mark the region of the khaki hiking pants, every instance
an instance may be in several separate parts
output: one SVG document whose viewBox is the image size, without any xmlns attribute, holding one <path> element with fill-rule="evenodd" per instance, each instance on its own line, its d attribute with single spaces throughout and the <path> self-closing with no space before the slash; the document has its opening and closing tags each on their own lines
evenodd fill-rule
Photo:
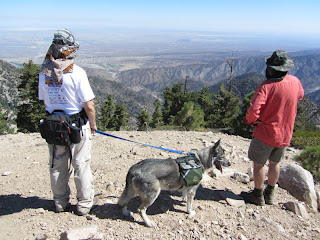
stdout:
<svg viewBox="0 0 320 240">
<path fill-rule="evenodd" d="M 93 204 L 94 193 L 93 178 L 90 166 L 91 160 L 91 130 L 87 123 L 86 125 L 82 127 L 82 137 L 81 142 L 77 144 L 73 144 L 69 147 L 53 145 L 48 143 L 50 159 L 49 161 L 50 165 L 51 188 L 52 190 L 54 199 L 56 206 L 61 206 L 64 210 L 69 202 L 70 189 L 69 184 L 69 178 L 74 170 L 74 180 L 77 192 L 76 196 L 78 201 L 77 206 L 79 208 L 91 208 Z M 70 149 L 72 154 L 71 167 L 70 164 Z"/>
</svg>

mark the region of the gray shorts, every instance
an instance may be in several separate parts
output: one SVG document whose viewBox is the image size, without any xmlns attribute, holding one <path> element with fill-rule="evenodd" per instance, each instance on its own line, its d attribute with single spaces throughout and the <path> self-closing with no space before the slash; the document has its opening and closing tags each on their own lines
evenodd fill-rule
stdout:
<svg viewBox="0 0 320 240">
<path fill-rule="evenodd" d="M 267 161 L 268 159 L 273 162 L 279 162 L 283 158 L 286 147 L 283 147 L 279 148 L 270 146 L 265 144 L 260 140 L 257 138 L 253 138 L 250 145 L 248 152 L 248 156 L 250 160 L 256 163 L 262 164 L 264 165 Z"/>
</svg>

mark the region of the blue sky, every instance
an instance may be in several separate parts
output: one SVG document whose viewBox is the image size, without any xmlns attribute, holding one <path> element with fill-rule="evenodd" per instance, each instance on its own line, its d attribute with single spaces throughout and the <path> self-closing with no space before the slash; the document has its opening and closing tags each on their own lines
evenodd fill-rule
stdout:
<svg viewBox="0 0 320 240">
<path fill-rule="evenodd" d="M 162 0 L 158 1 L 132 0 L 120 0 L 116 1 L 100 0 L 59 1 L 12 0 L 1 2 L 0 29 L 20 28 L 59 28 L 64 27 L 68 28 L 79 27 L 130 27 L 158 29 L 187 30 L 199 30 L 240 33 L 277 34 L 320 36 L 320 0 L 307 0 L 303 1 L 291 0 L 216 0 Z"/>
</svg>

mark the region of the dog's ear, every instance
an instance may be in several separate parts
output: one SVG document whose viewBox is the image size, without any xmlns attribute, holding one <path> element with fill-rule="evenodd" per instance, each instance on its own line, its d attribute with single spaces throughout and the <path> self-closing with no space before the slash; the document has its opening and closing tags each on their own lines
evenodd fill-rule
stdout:
<svg viewBox="0 0 320 240">
<path fill-rule="evenodd" d="M 219 146 L 221 142 L 221 137 L 215 144 L 215 148 Z"/>
<path fill-rule="evenodd" d="M 213 156 L 217 148 L 220 146 L 221 138 L 214 144 L 215 145 L 210 148 L 210 153 L 209 151 L 210 156 Z"/>
</svg>

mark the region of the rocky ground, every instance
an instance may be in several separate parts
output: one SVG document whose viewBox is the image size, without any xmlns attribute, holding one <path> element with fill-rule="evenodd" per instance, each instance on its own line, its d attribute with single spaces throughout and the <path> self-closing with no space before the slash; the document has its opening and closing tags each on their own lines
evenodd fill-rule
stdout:
<svg viewBox="0 0 320 240">
<path fill-rule="evenodd" d="M 285 209 L 282 205 L 289 201 L 298 201 L 285 190 L 279 187 L 276 191 L 275 205 L 262 207 L 249 204 L 239 205 L 227 202 L 224 196 L 229 195 L 233 199 L 239 199 L 240 192 L 252 189 L 253 181 L 247 184 L 238 181 L 232 177 L 234 172 L 245 173 L 251 165 L 246 156 L 250 140 L 239 137 L 217 133 L 165 131 L 145 132 L 112 132 L 117 136 L 148 144 L 183 151 L 194 151 L 208 146 L 221 138 L 222 144 L 229 156 L 232 165 L 224 170 L 224 174 L 215 177 L 211 174 L 205 176 L 201 185 L 198 189 L 195 199 L 194 208 L 196 215 L 190 218 L 186 213 L 186 207 L 178 193 L 162 192 L 159 197 L 147 212 L 152 220 L 158 225 L 154 228 L 146 228 L 136 210 L 139 204 L 139 198 L 132 199 L 128 207 L 133 213 L 133 218 L 124 217 L 118 209 L 116 203 L 124 187 L 126 174 L 131 165 L 145 158 L 176 158 L 180 155 L 101 135 L 93 135 L 92 160 L 92 168 L 95 180 L 95 191 L 100 201 L 97 207 L 88 216 L 78 216 L 74 213 L 76 201 L 74 183 L 72 177 L 70 183 L 72 191 L 71 201 L 72 206 L 69 212 L 55 213 L 49 179 L 48 150 L 45 141 L 37 134 L 26 134 L 4 135 L 0 136 L 0 239 L 59 239 L 62 233 L 71 229 L 79 228 L 83 230 L 88 226 L 96 227 L 98 233 L 95 238 L 106 239 L 261 239 L 320 239 L 320 213 L 309 210 L 309 218 L 299 216 Z M 300 151 L 292 149 L 286 152 L 285 160 L 281 163 L 282 167 L 293 161 L 293 157 Z"/>
</svg>

